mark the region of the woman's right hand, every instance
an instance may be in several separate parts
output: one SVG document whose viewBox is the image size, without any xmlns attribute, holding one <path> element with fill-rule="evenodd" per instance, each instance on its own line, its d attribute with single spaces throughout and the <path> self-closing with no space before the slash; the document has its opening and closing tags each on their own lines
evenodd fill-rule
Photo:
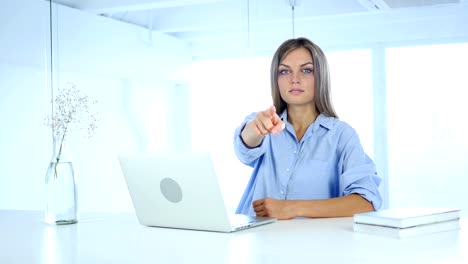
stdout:
<svg viewBox="0 0 468 264">
<path fill-rule="evenodd" d="M 266 110 L 257 113 L 256 117 L 246 125 L 241 133 L 242 140 L 247 146 L 252 147 L 256 147 L 260 145 L 265 135 L 270 134 L 276 134 L 280 132 L 284 129 L 285 125 L 283 121 L 279 117 L 276 113 L 276 109 L 273 105 Z"/>
</svg>

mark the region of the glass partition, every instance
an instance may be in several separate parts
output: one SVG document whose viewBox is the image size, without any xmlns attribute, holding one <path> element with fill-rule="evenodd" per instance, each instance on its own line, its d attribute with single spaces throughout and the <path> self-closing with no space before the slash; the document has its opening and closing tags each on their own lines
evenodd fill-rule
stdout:
<svg viewBox="0 0 468 264">
<path fill-rule="evenodd" d="M 55 42 L 57 89 L 72 83 L 80 90 L 97 101 L 99 120 L 96 135 L 89 139 L 85 139 L 80 135 L 70 133 L 69 145 L 75 163 L 79 192 L 79 204 L 82 209 L 90 211 L 123 210 L 133 210 L 118 159 L 118 154 L 133 152 L 166 151 L 173 148 L 178 138 L 170 137 L 170 132 L 174 131 L 172 122 L 174 113 L 168 109 L 173 104 L 177 104 L 176 86 L 185 83 L 182 76 L 178 74 L 191 59 L 188 47 L 185 43 L 171 36 L 155 32 L 149 32 L 146 28 L 60 5 L 54 5 L 56 24 L 52 32 Z M 185 118 L 188 114 L 183 107 L 179 117 Z"/>
<path fill-rule="evenodd" d="M 0 1 L 0 8 L 0 119 L 2 123 L 0 131 L 0 209 L 19 209 L 42 208 L 42 189 L 44 182 L 45 174 L 51 155 L 50 134 L 43 124 L 44 116 L 50 109 L 48 104 L 50 95 L 48 74 L 49 26 L 49 8 L 47 2 L 34 0 L 23 0 L 19 1 Z"/>
</svg>

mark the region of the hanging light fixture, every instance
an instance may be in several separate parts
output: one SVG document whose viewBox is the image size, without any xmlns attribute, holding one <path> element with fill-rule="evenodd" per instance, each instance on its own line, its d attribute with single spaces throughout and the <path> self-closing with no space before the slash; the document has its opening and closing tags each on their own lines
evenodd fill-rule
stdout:
<svg viewBox="0 0 468 264">
<path fill-rule="evenodd" d="M 291 7 L 292 19 L 291 18 L 292 24 L 292 38 L 295 38 L 295 7 L 300 5 L 299 4 L 300 0 L 286 0 L 287 4 Z"/>
</svg>

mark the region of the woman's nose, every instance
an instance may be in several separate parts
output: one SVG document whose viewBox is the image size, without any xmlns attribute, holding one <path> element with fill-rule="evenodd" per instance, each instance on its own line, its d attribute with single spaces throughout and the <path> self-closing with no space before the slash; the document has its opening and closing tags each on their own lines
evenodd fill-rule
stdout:
<svg viewBox="0 0 468 264">
<path fill-rule="evenodd" d="M 300 80 L 298 74 L 293 73 L 292 75 L 291 73 L 291 84 L 300 83 Z"/>
</svg>

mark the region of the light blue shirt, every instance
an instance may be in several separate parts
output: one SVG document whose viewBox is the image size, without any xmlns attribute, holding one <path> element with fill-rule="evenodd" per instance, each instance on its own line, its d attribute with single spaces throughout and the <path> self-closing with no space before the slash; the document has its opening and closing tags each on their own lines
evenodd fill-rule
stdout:
<svg viewBox="0 0 468 264">
<path fill-rule="evenodd" d="M 293 126 L 287 121 L 287 111 L 285 110 L 280 117 L 285 124 L 285 129 L 278 134 L 265 136 L 260 146 L 253 148 L 246 147 L 241 138 L 240 134 L 246 123 L 253 119 L 257 113 L 253 113 L 246 118 L 240 127 L 235 130 L 234 147 L 237 156 L 241 162 L 254 168 L 253 172 L 238 206 L 236 213 L 253 215 L 252 202 L 266 197 L 287 200 L 305 200 L 334 198 L 351 194 L 358 194 L 373 204 L 376 211 L 382 206 L 382 200 L 378 187 L 381 181 L 377 174 L 375 164 L 364 151 L 356 131 L 346 123 L 335 118 L 320 114 L 315 121 L 309 126 L 300 142 L 298 143 Z"/>
</svg>

